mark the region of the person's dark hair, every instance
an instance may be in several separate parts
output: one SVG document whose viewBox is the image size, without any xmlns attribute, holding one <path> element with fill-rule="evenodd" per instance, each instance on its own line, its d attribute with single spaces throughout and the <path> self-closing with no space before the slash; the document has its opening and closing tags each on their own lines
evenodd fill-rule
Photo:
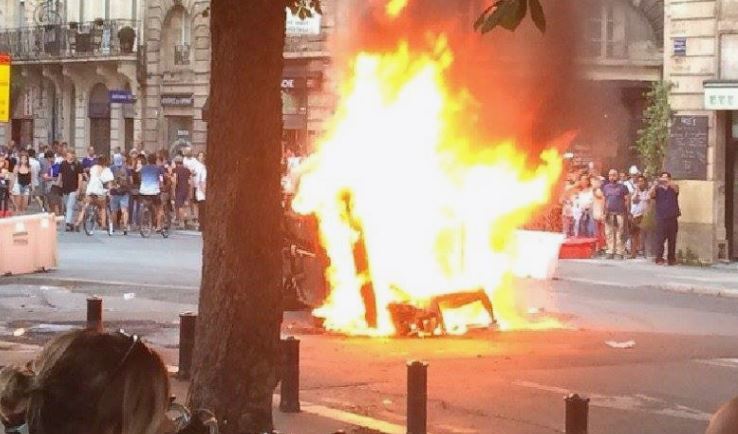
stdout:
<svg viewBox="0 0 738 434">
<path fill-rule="evenodd" d="M 156 154 L 152 153 L 147 156 L 147 160 L 145 160 L 149 163 L 147 164 L 154 165 L 157 163 L 157 158 Z"/>
<path fill-rule="evenodd" d="M 27 413 L 28 430 L 34 434 L 154 434 L 164 419 L 169 400 L 169 384 L 166 368 L 160 357 L 137 338 L 118 333 L 111 334 L 85 330 L 81 330 L 60 336 L 46 346 L 41 356 L 39 366 L 35 367 L 37 374 L 34 386 L 31 390 Z"/>
<path fill-rule="evenodd" d="M 109 164 L 109 160 L 107 156 L 98 156 L 96 160 L 97 164 L 102 165 L 100 166 L 107 167 Z"/>
<path fill-rule="evenodd" d="M 29 158 L 31 158 L 35 157 L 36 153 L 36 152 L 33 148 L 29 148 L 27 152 Z"/>
<path fill-rule="evenodd" d="M 662 171 L 659 175 L 659 177 L 661 177 L 665 175 L 669 178 L 671 179 L 672 177 L 671 173 L 667 171 Z"/>
</svg>

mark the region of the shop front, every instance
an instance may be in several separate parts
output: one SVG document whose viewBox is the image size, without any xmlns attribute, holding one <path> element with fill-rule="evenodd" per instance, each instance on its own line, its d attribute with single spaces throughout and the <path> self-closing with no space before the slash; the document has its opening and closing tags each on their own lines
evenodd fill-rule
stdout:
<svg viewBox="0 0 738 434">
<path fill-rule="evenodd" d="M 166 144 L 165 148 L 169 151 L 170 155 L 174 155 L 180 150 L 187 147 L 192 147 L 193 143 L 193 117 L 194 97 L 192 93 L 183 94 L 163 94 L 161 97 L 161 105 L 163 109 L 166 127 L 165 138 Z"/>
<path fill-rule="evenodd" d="M 281 85 L 283 108 L 283 147 L 301 155 L 308 153 L 312 144 L 308 142 L 310 135 L 309 128 L 311 93 L 321 89 L 322 74 L 318 72 L 312 72 L 308 70 L 307 63 L 300 63 L 286 64 Z"/>
</svg>

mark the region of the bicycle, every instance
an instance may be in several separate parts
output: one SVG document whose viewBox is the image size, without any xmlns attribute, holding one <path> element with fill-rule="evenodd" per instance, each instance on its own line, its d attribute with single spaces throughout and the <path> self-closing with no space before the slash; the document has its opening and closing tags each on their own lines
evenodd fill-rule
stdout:
<svg viewBox="0 0 738 434">
<path fill-rule="evenodd" d="M 83 227 L 87 236 L 92 236 L 97 228 L 98 222 L 100 222 L 101 216 L 99 211 L 100 207 L 97 201 L 100 196 L 96 195 L 90 195 L 91 200 L 89 204 L 87 204 L 83 211 L 85 213 L 83 221 Z M 110 210 L 108 197 L 105 195 L 105 205 L 108 217 L 107 219 L 107 232 L 108 236 L 112 236 L 114 231 Z"/>
<path fill-rule="evenodd" d="M 139 196 L 138 200 L 141 202 L 139 221 L 139 232 L 143 238 L 149 238 L 154 232 L 157 211 L 152 197 L 148 196 Z M 164 214 L 162 221 L 161 229 L 158 231 L 165 239 L 169 237 L 169 228 L 170 224 L 168 216 Z"/>
<path fill-rule="evenodd" d="M 172 401 L 167 412 L 167 417 L 173 424 L 178 433 L 215 434 L 219 434 L 219 429 L 217 420 L 212 412 L 208 410 L 200 409 L 193 412 L 185 406 L 176 402 Z"/>
</svg>

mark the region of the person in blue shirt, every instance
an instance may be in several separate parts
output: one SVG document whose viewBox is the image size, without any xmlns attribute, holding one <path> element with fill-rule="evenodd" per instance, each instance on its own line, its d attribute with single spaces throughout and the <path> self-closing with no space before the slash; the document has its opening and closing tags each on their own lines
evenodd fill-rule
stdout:
<svg viewBox="0 0 738 434">
<path fill-rule="evenodd" d="M 681 214 L 678 201 L 679 191 L 679 186 L 673 182 L 670 172 L 662 172 L 655 185 L 651 190 L 651 198 L 654 199 L 655 207 L 657 238 L 657 249 L 655 263 L 660 264 L 676 265 L 676 241 L 678 230 L 678 218 Z M 664 260 L 665 243 L 668 243 L 667 260 Z"/>
<path fill-rule="evenodd" d="M 92 166 L 96 164 L 97 158 L 94 147 L 90 146 L 88 149 L 88 155 L 83 158 L 82 161 L 82 166 L 85 172 L 87 173 Z"/>
<path fill-rule="evenodd" d="M 142 167 L 140 171 L 140 182 L 139 195 L 142 201 L 150 200 L 155 209 L 155 226 L 157 231 L 160 231 L 161 213 L 161 198 L 160 198 L 162 178 L 162 173 L 161 169 L 157 164 L 157 156 L 153 153 L 147 156 L 147 164 Z"/>
<path fill-rule="evenodd" d="M 605 231 L 607 247 L 607 259 L 613 259 L 616 257 L 623 260 L 625 256 L 625 244 L 624 240 L 626 223 L 628 219 L 630 199 L 630 193 L 626 186 L 618 182 L 619 178 L 619 172 L 613 168 L 608 175 L 608 182 L 602 186 L 596 194 L 597 198 L 604 198 L 605 204 Z"/>
</svg>

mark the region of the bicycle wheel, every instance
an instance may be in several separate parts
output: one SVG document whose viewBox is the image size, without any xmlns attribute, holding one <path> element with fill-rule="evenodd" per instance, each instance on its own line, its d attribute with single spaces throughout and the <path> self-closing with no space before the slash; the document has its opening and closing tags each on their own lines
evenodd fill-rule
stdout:
<svg viewBox="0 0 738 434">
<path fill-rule="evenodd" d="M 141 210 L 139 232 L 143 238 L 149 238 L 153 232 L 153 214 L 149 206 L 144 206 Z"/>
<path fill-rule="evenodd" d="M 85 233 L 89 236 L 93 235 L 97 225 L 98 216 L 97 209 L 95 205 L 92 204 L 87 206 L 84 210 L 85 215 L 83 223 Z"/>
</svg>

